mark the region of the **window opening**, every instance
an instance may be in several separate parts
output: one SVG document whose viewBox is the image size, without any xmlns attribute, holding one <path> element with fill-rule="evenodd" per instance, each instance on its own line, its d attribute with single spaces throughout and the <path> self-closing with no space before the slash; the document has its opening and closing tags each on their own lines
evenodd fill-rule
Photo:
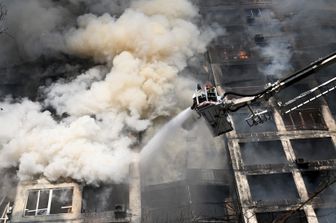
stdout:
<svg viewBox="0 0 336 223">
<path fill-rule="evenodd" d="M 73 188 L 66 188 L 62 189 L 58 188 L 56 189 L 49 189 L 33 190 L 29 191 L 25 212 L 24 216 L 34 216 L 55 214 L 66 213 L 70 213 L 72 210 L 72 204 Z"/>
</svg>

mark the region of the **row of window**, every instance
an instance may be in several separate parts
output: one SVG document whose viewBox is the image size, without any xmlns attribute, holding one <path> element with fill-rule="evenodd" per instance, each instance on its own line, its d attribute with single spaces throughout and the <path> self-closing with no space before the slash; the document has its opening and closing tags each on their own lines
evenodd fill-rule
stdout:
<svg viewBox="0 0 336 223">
<path fill-rule="evenodd" d="M 329 130 L 324 120 L 321 109 L 317 108 L 305 108 L 303 109 L 297 109 L 287 114 L 283 114 L 282 117 L 286 130 L 290 131 L 299 130 Z M 272 132 L 277 130 L 273 117 L 268 121 L 252 127 L 247 129 L 248 126 L 246 122 L 242 121 L 249 116 L 249 112 L 245 109 L 241 109 L 239 112 L 232 114 L 232 118 L 235 125 L 235 129 L 238 133 L 261 132 Z"/>
<path fill-rule="evenodd" d="M 245 165 L 256 165 L 277 164 L 281 164 L 288 163 L 280 140 L 274 140 L 276 141 L 252 142 L 244 143 L 240 143 L 240 150 L 242 155 L 243 161 Z M 336 151 L 335 147 L 331 138 L 317 138 L 313 139 L 296 139 L 290 140 L 297 159 L 300 159 L 304 161 L 325 160 L 336 159 Z"/>
<path fill-rule="evenodd" d="M 41 189 L 29 190 L 24 213 L 24 216 L 40 216 L 58 214 L 71 213 L 73 210 L 73 199 L 74 187 L 66 187 L 68 188 Z M 123 211 L 128 204 L 128 186 L 125 184 L 115 184 L 111 185 L 100 185 L 100 187 L 96 187 L 87 185 L 82 188 L 82 207 L 81 212 L 84 213 L 103 212 L 110 211 L 118 212 Z"/>
<path fill-rule="evenodd" d="M 250 188 L 252 199 L 257 205 L 262 206 L 275 205 L 281 203 L 285 205 L 293 204 L 299 202 L 300 197 L 292 175 L 291 173 L 275 173 L 277 174 L 259 175 L 248 175 L 247 178 Z M 322 171 L 310 171 L 302 172 L 302 177 L 309 197 L 315 196 L 313 202 L 324 203 L 333 203 L 336 201 L 336 197 L 334 196 L 336 189 L 336 185 L 332 183 L 335 179 L 335 171 L 327 170 Z"/>
</svg>

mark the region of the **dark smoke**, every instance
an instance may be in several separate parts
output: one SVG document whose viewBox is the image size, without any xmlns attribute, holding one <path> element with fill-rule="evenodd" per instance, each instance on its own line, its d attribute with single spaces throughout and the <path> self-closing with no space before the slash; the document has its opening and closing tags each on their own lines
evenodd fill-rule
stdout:
<svg viewBox="0 0 336 223">
<path fill-rule="evenodd" d="M 3 25 L 6 31 L 0 37 L 0 43 L 2 47 L 0 49 L 0 67 L 7 67 L 10 65 L 20 64 L 29 61 L 34 61 L 41 58 L 63 58 L 64 54 L 70 54 L 66 46 L 64 33 L 71 27 L 75 27 L 78 16 L 85 14 L 92 13 L 98 15 L 105 13 L 118 16 L 123 10 L 129 6 L 129 1 L 113 0 L 100 0 L 96 1 L 82 0 L 77 1 L 71 0 L 4 0 L 2 3 L 8 12 L 5 18 Z"/>
<path fill-rule="evenodd" d="M 298 0 L 294 1 L 286 0 L 285 1 L 281 1 L 276 5 L 275 9 L 286 15 L 283 21 L 283 28 L 296 34 L 294 37 L 297 43 L 297 47 L 303 51 L 310 50 L 312 46 L 318 46 L 319 50 L 311 50 L 310 58 L 315 58 L 320 57 L 335 50 L 336 48 L 335 40 L 336 34 L 334 12 L 328 9 L 336 7 L 336 2 L 331 0 L 323 0 L 319 1 L 307 0 Z"/>
</svg>

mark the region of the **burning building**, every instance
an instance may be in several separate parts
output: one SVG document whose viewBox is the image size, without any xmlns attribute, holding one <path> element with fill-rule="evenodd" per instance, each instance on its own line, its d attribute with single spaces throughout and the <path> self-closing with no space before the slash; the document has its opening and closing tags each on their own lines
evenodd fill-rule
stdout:
<svg viewBox="0 0 336 223">
<path fill-rule="evenodd" d="M 1 184 L 1 222 L 141 222 L 141 196 L 140 173 L 138 165 L 139 151 L 165 122 L 188 106 L 189 94 L 193 91 L 184 91 L 196 82 L 185 71 L 189 59 L 204 54 L 207 44 L 218 34 L 205 26 L 197 27 L 198 16 L 197 7 L 188 1 L 150 1 L 144 0 L 128 1 L 121 0 L 110 1 L 32 0 L 30 1 L 4 1 L 3 4 L 7 9 L 0 40 L 2 46 L 0 62 L 1 70 L 1 109 L 0 158 L 2 179 Z"/>
<path fill-rule="evenodd" d="M 226 91 L 252 93 L 328 54 L 335 50 L 334 16 L 336 7 L 333 1 L 245 0 L 170 1 L 162 0 L 108 1 L 32 0 L 28 1 L 5 1 L 8 9 L 8 35 L 0 35 L 4 57 L 0 56 L 1 94 L 0 129 L 0 172 L 4 181 L 0 181 L 0 222 L 220 222 L 243 223 L 296 222 L 318 223 L 335 221 L 336 113 L 334 84 L 335 66 L 330 66 L 282 91 L 266 103 L 255 104 L 250 108 L 256 111 L 268 109 L 268 118 L 252 127 L 244 119 L 250 116 L 250 110 L 243 108 L 230 114 L 234 131 L 213 139 L 204 122 L 194 118 L 161 134 L 160 130 L 168 120 L 189 105 L 196 79 L 221 87 Z M 152 135 L 160 135 L 154 143 L 161 150 L 153 152 L 148 163 L 139 165 L 140 150 L 151 144 Z M 312 93 L 302 94 L 315 88 Z M 39 13 L 39 18 L 30 16 Z"/>
<path fill-rule="evenodd" d="M 328 92 L 334 87 L 335 67 L 334 65 L 320 71 L 314 76 L 302 81 L 280 93 L 272 103 L 272 120 L 249 128 L 243 120 L 249 117 L 250 110 L 242 109 L 232 114 L 234 130 L 225 136 L 241 211 L 242 222 L 248 223 L 285 222 L 332 222 L 336 220 L 334 199 L 335 177 L 335 112 L 334 105 L 335 92 L 320 97 L 323 92 Z M 324 42 L 322 36 L 327 33 L 334 36 L 336 32 L 329 32 L 328 24 L 333 20 L 329 15 L 335 13 L 335 4 L 329 1 L 323 1 L 318 4 L 307 1 L 300 1 L 308 6 L 299 5 L 299 1 L 200 1 L 201 9 L 209 20 L 215 20 L 226 29 L 226 33 L 210 46 L 207 57 L 209 58 L 209 68 L 212 72 L 212 79 L 216 86 L 222 86 L 225 90 L 245 93 L 257 91 L 267 84 L 305 66 L 317 58 L 335 51 L 335 42 L 329 39 Z M 313 95 L 302 94 L 319 85 L 323 85 Z M 312 22 L 312 26 L 301 26 L 304 19 Z M 251 108 L 265 110 L 264 104 L 259 104 Z M 279 101 L 284 103 L 293 99 L 291 103 L 286 103 L 287 107 L 279 106 Z M 230 55 L 244 55 L 244 57 L 226 56 L 233 51 Z M 295 97 L 301 94 L 300 100 Z M 315 34 L 320 36 L 315 39 Z M 228 45 L 223 48 L 223 43 Z M 310 31 L 315 33 L 311 36 Z"/>
</svg>

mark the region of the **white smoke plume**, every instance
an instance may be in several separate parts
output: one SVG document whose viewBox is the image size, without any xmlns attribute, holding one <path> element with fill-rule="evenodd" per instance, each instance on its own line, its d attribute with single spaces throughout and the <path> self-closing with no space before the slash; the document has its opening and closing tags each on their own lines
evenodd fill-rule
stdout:
<svg viewBox="0 0 336 223">
<path fill-rule="evenodd" d="M 222 169 L 227 168 L 228 163 L 225 156 L 225 148 L 223 140 L 220 137 L 214 138 L 203 119 L 190 118 L 188 121 L 192 122 L 192 125 L 188 129 L 182 128 L 177 128 L 176 123 L 170 123 L 159 130 L 159 134 L 144 148 L 152 151 L 149 155 L 145 149 L 141 155 L 145 157 L 144 161 L 149 160 L 151 162 L 142 162 L 142 185 L 152 185 L 176 181 L 185 179 L 187 169 Z M 185 111 L 185 115 L 188 115 L 187 111 Z M 183 118 L 181 115 L 179 119 Z"/>
<path fill-rule="evenodd" d="M 108 14 L 97 16 L 91 13 L 78 17 L 78 27 L 64 32 L 64 50 L 78 56 L 91 58 L 97 61 L 106 63 L 108 68 L 94 67 L 68 83 L 59 81 L 45 89 L 46 98 L 42 105 L 25 99 L 15 103 L 8 99 L 0 104 L 3 109 L 0 115 L 0 140 L 1 144 L 0 155 L 1 168 L 17 168 L 20 179 L 24 180 L 39 176 L 43 176 L 52 181 L 62 178 L 70 178 L 89 183 L 110 182 L 120 182 L 127 179 L 129 163 L 133 160 L 132 147 L 138 143 L 137 135 L 156 125 L 156 119 L 169 118 L 188 106 L 183 86 L 190 86 L 193 82 L 179 74 L 187 65 L 188 59 L 206 51 L 206 46 L 215 36 L 216 32 L 200 30 L 195 23 L 198 15 L 197 8 L 186 0 L 165 1 L 161 0 L 150 0 L 146 1 L 135 1 L 118 19 Z M 57 122 L 48 111 L 42 112 L 44 105 L 52 105 L 59 115 L 67 114 L 67 118 Z"/>
<path fill-rule="evenodd" d="M 261 53 L 263 57 L 270 59 L 269 64 L 262 68 L 262 72 L 267 75 L 271 75 L 280 78 L 278 77 L 286 76 L 286 75 L 289 71 L 291 67 L 290 62 L 292 55 L 292 53 L 290 49 L 289 43 L 287 40 L 283 41 L 274 40 L 270 40 L 268 44 L 270 44 L 262 49 L 261 48 Z"/>
<path fill-rule="evenodd" d="M 260 68 L 260 69 L 263 74 L 273 76 L 278 78 L 287 74 L 291 68 L 290 62 L 292 55 L 290 40 L 288 36 L 281 35 L 282 31 L 282 23 L 275 15 L 272 11 L 266 9 L 259 12 L 263 14 L 261 18 L 257 17 L 255 19 L 255 23 L 262 27 L 267 27 L 259 29 L 255 28 L 249 28 L 249 31 L 253 36 L 263 34 L 266 32 L 266 36 L 264 37 L 266 40 L 266 44 L 262 46 L 256 46 L 263 58 L 267 59 L 266 65 Z"/>
<path fill-rule="evenodd" d="M 204 52 L 207 44 L 216 34 L 213 32 L 201 33 L 196 25 L 186 18 L 193 18 L 197 12 L 195 7 L 186 1 L 169 1 L 169 4 L 164 4 L 162 0 L 154 0 L 152 1 L 145 1 L 147 4 L 137 2 L 132 6 L 136 8 L 127 9 L 118 19 L 114 18 L 107 14 L 98 17 L 94 15 L 90 14 L 79 17 L 78 21 L 79 29 L 72 30 L 68 35 L 68 43 L 69 47 L 74 53 L 85 56 L 92 57 L 99 61 L 111 61 L 115 55 L 117 55 L 124 51 L 130 52 L 134 57 L 139 58 L 148 62 L 159 61 L 165 62 L 182 70 L 186 65 L 186 59 L 198 53 Z M 176 15 L 171 11 L 175 10 L 176 5 L 183 7 L 176 11 Z M 147 10 L 149 14 L 145 14 Z M 138 5 L 142 7 L 137 8 Z"/>
<path fill-rule="evenodd" d="M 128 172 L 127 159 L 124 157 L 131 157 L 132 153 L 127 149 L 132 142 L 130 138 L 120 135 L 120 126 L 114 125 L 109 128 L 105 127 L 103 122 L 98 122 L 86 115 L 74 120 L 58 123 L 53 120 L 49 112 L 40 112 L 41 108 L 38 104 L 24 99 L 21 103 L 10 104 L 6 103 L 0 103 L 4 109 L 0 117 L 2 125 L 0 134 L 2 146 L 0 153 L 1 167 L 18 167 L 18 174 L 21 180 L 30 179 L 37 175 L 43 175 L 52 180 L 70 177 L 77 180 L 92 183 L 102 181 L 122 181 Z"/>
</svg>

